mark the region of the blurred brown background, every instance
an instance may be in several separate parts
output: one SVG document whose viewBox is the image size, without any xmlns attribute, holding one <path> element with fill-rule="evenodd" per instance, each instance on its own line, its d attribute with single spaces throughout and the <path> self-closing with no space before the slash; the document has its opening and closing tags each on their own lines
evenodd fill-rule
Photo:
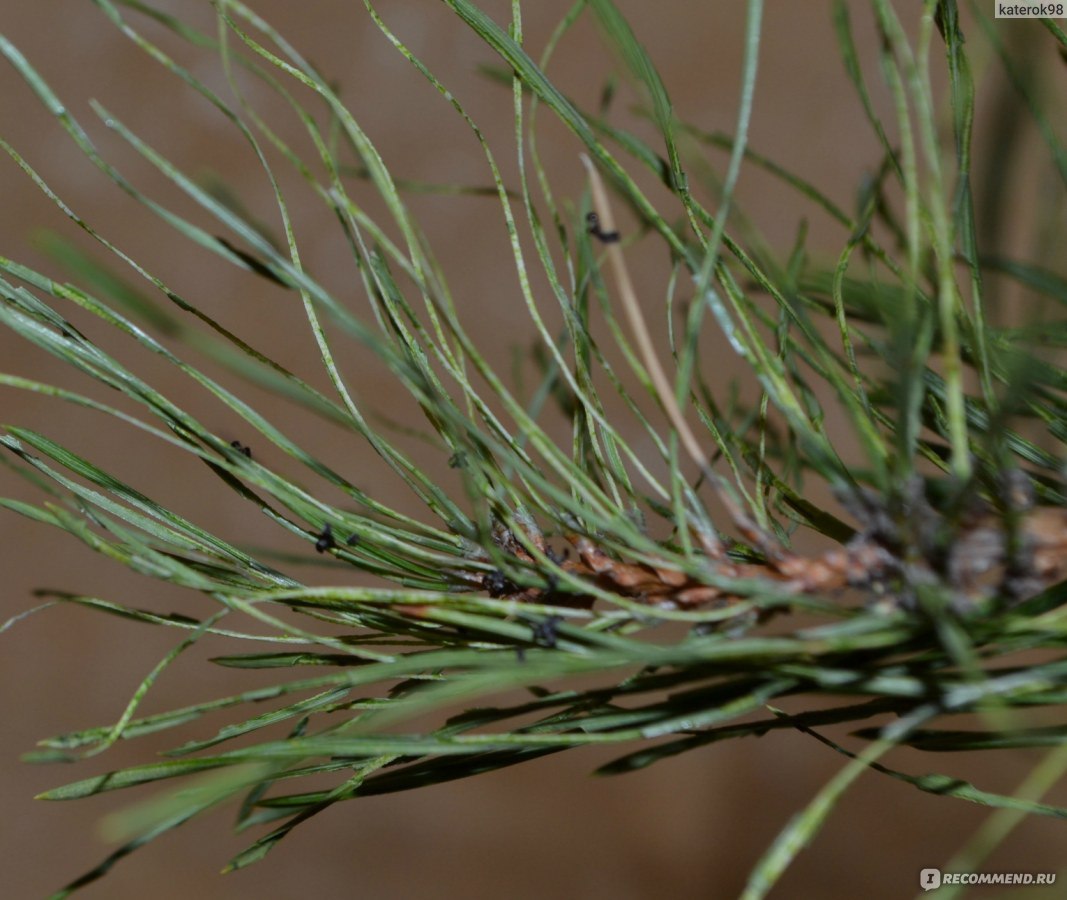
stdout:
<svg viewBox="0 0 1067 900">
<path fill-rule="evenodd" d="M 229 834 L 229 810 L 190 825 L 120 862 L 110 875 L 84 892 L 86 898 L 291 898 L 534 897 L 700 898 L 737 896 L 746 875 L 776 833 L 843 764 L 831 751 L 800 735 L 778 734 L 761 740 L 716 746 L 619 779 L 593 779 L 587 773 L 614 754 L 578 751 L 458 784 L 341 804 L 299 828 L 261 863 L 221 879 L 216 871 L 252 838 Z M 17 759 L 41 737 L 113 721 L 138 683 L 181 635 L 68 607 L 38 613 L 1 636 L 0 897 L 42 897 L 106 855 L 99 819 L 128 799 L 118 794 L 70 804 L 34 802 L 31 796 L 56 784 L 148 758 L 152 743 L 130 742 L 76 768 L 28 766 Z M 204 217 L 102 126 L 87 105 L 92 97 L 191 174 L 219 173 L 255 213 L 276 224 L 269 188 L 246 145 L 222 117 L 133 46 L 93 4 L 4 0 L 3 29 L 42 72 L 104 151 L 132 181 L 207 228 Z M 9 66 L 0 67 L 0 131 L 79 213 L 166 282 L 321 387 L 326 385 L 295 299 L 182 241 L 86 162 Z M 258 0 L 252 5 L 330 76 L 396 173 L 415 180 L 485 184 L 489 177 L 479 148 L 438 95 L 388 45 L 358 3 Z M 750 142 L 851 208 L 860 177 L 878 163 L 878 150 L 842 71 L 831 28 L 830 3 L 769 3 Z M 944 864 L 989 813 L 982 808 L 928 795 L 868 773 L 783 880 L 774 896 L 895 898 L 916 893 L 919 868 Z M 0 421 L 32 427 L 68 444 L 228 539 L 307 553 L 214 483 L 201 466 L 109 422 L 18 391 L 2 390 Z M 679 116 L 707 130 L 731 131 L 736 114 L 745 3 L 619 2 L 661 69 Z M 493 198 L 413 198 L 472 332 L 507 354 L 533 340 Z M 202 614 L 209 605 L 109 564 L 62 534 L 6 513 L 0 516 L 1 620 L 36 604 L 30 591 L 42 585 L 113 598 L 129 605 Z M 514 174 L 510 92 L 475 73 L 477 64 L 498 62 L 438 1 L 382 2 L 384 20 L 432 67 L 487 131 L 507 178 Z M 91 247 L 7 158 L 0 160 L 0 253 L 63 276 L 39 251 L 33 234 L 46 227 Z M 776 184 L 746 168 L 738 196 L 773 246 L 788 249 L 802 215 L 811 217 L 810 249 L 831 261 L 846 237 Z M 206 643 L 166 671 L 140 712 L 148 713 L 262 684 L 256 677 L 203 663 L 219 647 Z M 259 390 L 246 392 L 263 413 L 341 469 L 376 484 L 376 463 L 361 446 Z M 611 64 L 593 25 L 584 22 L 566 39 L 550 72 L 584 105 L 594 105 Z M 307 266 L 343 296 L 350 278 L 335 225 L 313 202 L 292 201 Z M 1064 848 L 1063 822 L 1034 819 L 1023 824 L 988 865 L 991 870 L 1056 871 Z M 1011 790 L 1039 756 L 1020 752 L 985 761 L 901 754 L 897 762 L 908 771 L 951 771 L 992 790 Z M 137 350 L 121 357 L 207 423 L 245 438 L 222 408 L 205 400 L 181 374 Z M 88 381 L 6 332 L 0 332 L 1 369 L 93 393 Z M 583 184 L 575 144 L 545 114 L 541 148 L 560 198 L 575 199 Z M 391 414 L 388 382 L 357 349 L 343 359 L 362 399 Z M 536 54 L 569 4 L 548 0 L 526 6 L 526 40 Z M 225 95 L 218 66 L 150 29 L 203 79 Z M 164 7 L 212 30 L 208 4 L 177 0 Z M 34 492 L 0 469 L 0 494 L 39 501 Z M 866 4 L 854 3 L 857 34 L 868 49 L 874 37 Z M 89 320 L 74 317 L 107 347 L 126 348 Z M 311 580 L 350 577 L 338 568 L 307 571 Z M 383 478 L 385 501 L 415 509 Z M 657 297 L 661 283 L 652 263 L 641 275 Z M 727 160 L 716 150 L 707 157 L 721 176 Z M 1030 247 L 1034 235 L 1012 228 L 1012 239 Z M 483 4 L 504 22 L 508 3 Z M 193 729 L 198 736 L 220 724 L 213 718 Z"/>
</svg>

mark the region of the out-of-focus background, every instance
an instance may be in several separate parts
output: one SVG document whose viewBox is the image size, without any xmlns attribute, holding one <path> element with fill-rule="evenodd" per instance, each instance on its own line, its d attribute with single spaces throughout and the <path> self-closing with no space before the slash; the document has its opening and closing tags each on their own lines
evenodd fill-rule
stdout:
<svg viewBox="0 0 1067 900">
<path fill-rule="evenodd" d="M 222 878 L 216 871 L 253 837 L 230 835 L 228 810 L 186 827 L 130 857 L 83 894 L 88 898 L 323 898 L 514 897 L 712 898 L 738 895 L 747 873 L 778 831 L 845 762 L 802 734 L 784 734 L 714 746 L 618 779 L 588 776 L 610 753 L 574 752 L 458 783 L 342 804 L 301 826 L 261 863 Z M 57 784 L 145 759 L 155 745 L 130 741 L 76 767 L 29 766 L 18 759 L 42 737 L 114 721 L 137 684 L 180 635 L 63 606 L 34 615 L 0 635 L 0 897 L 39 898 L 92 866 L 109 851 L 100 820 L 128 799 L 120 793 L 67 804 L 34 802 L 33 795 Z M 131 181 L 200 223 L 204 217 L 106 128 L 89 107 L 90 97 L 192 175 L 223 179 L 252 211 L 278 228 L 268 185 L 246 144 L 224 118 L 126 39 L 95 4 L 4 0 L 2 30 L 40 70 L 105 153 Z M 90 165 L 8 65 L 0 66 L 0 132 L 80 215 L 165 282 L 320 386 L 314 347 L 293 297 L 182 240 Z M 382 37 L 360 3 L 253 0 L 252 5 L 333 80 L 396 174 L 415 181 L 489 184 L 482 151 L 442 99 Z M 768 3 L 750 144 L 814 183 L 847 210 L 880 153 L 842 69 L 828 3 Z M 868 773 L 783 880 L 775 896 L 897 898 L 917 891 L 919 869 L 944 864 L 990 812 Z M 28 393 L 0 389 L 0 421 L 30 426 L 74 448 L 229 539 L 309 555 L 193 463 L 111 423 Z M 661 71 L 680 117 L 708 131 L 732 132 L 737 111 L 746 3 L 618 0 Z M 413 198 L 473 336 L 509 354 L 533 341 L 494 198 L 426 195 Z M 109 563 L 58 532 L 0 513 L 0 621 L 35 605 L 34 588 L 51 587 L 119 600 L 127 605 L 202 614 L 208 605 Z M 382 2 L 383 19 L 439 76 L 486 130 L 508 179 L 515 174 L 510 91 L 476 70 L 497 61 L 440 2 Z M 0 156 L 0 253 L 65 277 L 42 250 L 48 228 L 88 250 L 92 247 L 10 160 Z M 806 217 L 809 252 L 831 264 L 847 236 L 783 186 L 747 168 L 738 193 L 745 212 L 784 257 Z M 247 391 L 257 408 L 332 462 L 379 484 L 387 502 L 415 510 L 377 471 L 367 450 L 256 388 Z M 307 267 L 355 305 L 363 302 L 334 222 L 298 189 L 290 194 Z M 210 645 L 166 671 L 140 711 L 147 713 L 255 686 L 256 675 L 206 665 Z M 549 73 L 585 106 L 595 106 L 613 61 L 591 22 L 580 22 L 564 40 Z M 1017 751 L 982 760 L 901 754 L 896 762 L 910 772 L 951 771 L 992 790 L 1011 791 L 1040 756 Z M 990 870 L 1055 871 L 1063 859 L 1064 823 L 1034 819 L 1024 822 L 987 864 Z M 245 436 L 181 374 L 145 353 L 123 351 L 131 365 L 215 427 Z M 575 142 L 545 114 L 540 147 L 560 198 L 572 202 L 584 186 Z M 0 369 L 82 390 L 89 382 L 6 332 L 0 332 Z M 1020 188 L 1022 215 L 990 232 L 1032 259 L 1042 242 L 1024 214 L 1043 197 L 1044 170 L 1035 163 Z M 1024 167 L 1033 141 L 986 133 L 1012 103 L 1010 90 L 983 75 L 978 130 Z M 354 350 L 346 362 L 366 403 L 392 415 L 389 382 Z M 526 42 L 536 57 L 569 4 L 547 0 L 525 5 Z M 876 102 L 887 109 L 872 50 L 876 37 L 866 3 L 848 3 Z M 216 60 L 147 28 L 209 84 L 226 91 Z M 1033 22 L 1012 22 L 1001 30 L 1008 42 L 1035 41 L 1038 67 L 1058 65 L 1050 40 L 1038 41 Z M 175 0 L 160 6 L 212 31 L 209 3 Z M 0 469 L 0 494 L 37 501 L 35 493 Z M 352 577 L 338 567 L 308 571 L 316 581 Z M 727 157 L 709 149 L 710 172 L 723 176 Z M 659 298 L 653 263 L 638 279 Z M 504 22 L 510 4 L 486 1 L 488 12 Z M 623 108 L 637 99 L 622 82 L 616 102 Z M 105 346 L 126 347 L 85 319 Z M 721 362 L 723 382 L 738 372 L 725 352 Z"/>
</svg>

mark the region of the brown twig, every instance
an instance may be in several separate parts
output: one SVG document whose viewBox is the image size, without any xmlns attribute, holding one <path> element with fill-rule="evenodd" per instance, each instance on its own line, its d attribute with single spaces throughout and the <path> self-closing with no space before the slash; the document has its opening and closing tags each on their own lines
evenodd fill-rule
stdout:
<svg viewBox="0 0 1067 900">
<path fill-rule="evenodd" d="M 1013 552 L 1003 520 L 990 510 L 957 527 L 944 553 L 929 547 L 924 554 L 886 545 L 885 535 L 875 530 L 861 532 L 846 545 L 813 557 L 794 555 L 762 563 L 717 559 L 714 568 L 717 584 L 707 584 L 666 564 L 659 566 L 616 559 L 587 536 L 571 535 L 568 539 L 576 551 L 577 559 L 561 562 L 561 568 L 599 588 L 648 605 L 687 609 L 714 604 L 737 603 L 747 595 L 723 586 L 721 582 L 761 580 L 781 594 L 823 596 L 852 588 L 907 604 L 915 583 L 939 583 L 950 589 L 959 605 L 971 605 L 996 594 L 1017 602 L 1067 578 L 1067 509 L 1042 507 L 1028 511 L 1018 523 L 1018 547 Z M 591 607 L 594 596 L 561 593 L 552 588 L 520 588 L 514 585 L 497 595 L 525 602 Z M 513 551 L 526 562 L 534 561 L 516 540 Z M 483 579 L 483 587 L 491 590 L 492 575 Z"/>
</svg>

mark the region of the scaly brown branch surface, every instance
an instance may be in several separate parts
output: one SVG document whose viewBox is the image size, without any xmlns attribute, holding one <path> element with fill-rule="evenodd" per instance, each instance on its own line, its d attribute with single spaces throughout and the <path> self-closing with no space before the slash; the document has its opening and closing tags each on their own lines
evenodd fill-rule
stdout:
<svg viewBox="0 0 1067 900">
<path fill-rule="evenodd" d="M 910 605 L 916 589 L 924 585 L 941 585 L 952 592 L 953 601 L 963 607 L 997 595 L 1019 602 L 1067 578 L 1067 510 L 1060 508 L 1036 508 L 1023 513 L 1012 529 L 991 509 L 951 528 L 948 522 L 923 503 L 908 524 L 920 526 L 925 545 L 904 545 L 899 529 L 877 521 L 843 546 L 813 557 L 786 553 L 762 562 L 737 561 L 724 554 L 707 556 L 717 581 L 735 581 L 749 585 L 762 579 L 776 594 L 823 595 L 850 588 L 865 592 L 871 601 L 886 598 Z M 561 561 L 561 568 L 603 590 L 652 606 L 666 605 L 682 609 L 742 601 L 749 593 L 706 583 L 674 568 L 622 560 L 605 551 L 590 537 L 572 534 L 567 536 L 578 557 Z M 482 586 L 491 596 L 561 606 L 592 606 L 594 595 L 566 594 L 553 587 L 522 589 L 496 570 L 482 578 Z M 522 562 L 533 564 L 535 560 L 514 538 L 505 547 Z M 540 534 L 532 540 L 543 554 L 554 555 Z"/>
</svg>

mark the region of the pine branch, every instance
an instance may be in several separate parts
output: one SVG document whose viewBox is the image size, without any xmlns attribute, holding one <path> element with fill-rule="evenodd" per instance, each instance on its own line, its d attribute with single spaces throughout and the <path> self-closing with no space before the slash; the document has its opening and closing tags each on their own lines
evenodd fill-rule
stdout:
<svg viewBox="0 0 1067 900">
<path fill-rule="evenodd" d="M 1067 818 L 1067 810 L 1041 801 L 1059 757 L 1010 797 L 941 773 L 912 775 L 897 767 L 894 749 L 982 751 L 1062 744 L 1063 728 L 1034 722 L 1032 711 L 1067 703 L 1067 660 L 1063 655 L 1067 570 L 1063 322 L 1004 316 L 985 296 L 989 279 L 1065 304 L 1063 273 L 981 245 L 972 169 L 978 58 L 1005 67 L 1057 172 L 1063 155 L 1036 85 L 1025 83 L 995 25 L 980 16 L 967 44 L 955 1 L 927 2 L 917 12 L 870 0 L 878 47 L 857 48 L 844 2 L 834 15 L 843 61 L 879 148 L 852 214 L 788 166 L 749 144 L 764 15 L 760 0 L 750 0 L 736 133 L 713 135 L 681 120 L 651 57 L 612 0 L 575 5 L 542 49 L 526 44 L 519 1 L 506 28 L 468 0 L 444 4 L 504 66 L 488 73 L 511 88 L 515 169 L 463 104 L 367 0 L 367 21 L 453 113 L 485 163 L 483 180 L 458 186 L 410 180 L 393 171 L 336 83 L 240 0 L 217 0 L 212 35 L 139 0 L 96 2 L 118 31 L 232 127 L 258 168 L 275 220 L 264 223 L 225 184 L 192 176 L 99 102 L 91 108 L 112 137 L 167 184 L 168 202 L 141 189 L 110 160 L 33 61 L 0 36 L 15 84 L 54 118 L 74 147 L 141 211 L 300 312 L 314 346 L 312 357 L 286 366 L 218 320 L 208 296 L 185 296 L 63 198 L 32 159 L 0 140 L 11 165 L 2 177 L 25 178 L 98 252 L 56 236 L 41 241 L 71 282 L 0 256 L 0 324 L 88 379 L 83 393 L 17 373 L 0 373 L 0 386 L 91 413 L 109 428 L 128 428 L 204 464 L 195 490 L 223 487 L 277 530 L 278 546 L 241 547 L 130 484 L 120 446 L 102 463 L 40 431 L 11 423 L 0 432 L 5 478 L 41 501 L 0 497 L 5 510 L 59 530 L 115 563 L 211 602 L 212 614 L 164 613 L 61 588 L 42 589 L 43 609 L 69 604 L 182 634 L 110 723 L 45 739 L 30 761 L 79 761 L 148 735 L 176 735 L 165 758 L 73 780 L 40 796 L 59 801 L 160 783 L 160 795 L 118 817 L 117 850 L 59 894 L 90 884 L 131 851 L 221 805 L 237 806 L 237 830 L 266 829 L 228 868 L 257 862 L 302 823 L 340 802 L 460 779 L 594 744 L 620 748 L 601 773 L 619 775 L 716 742 L 794 729 L 849 761 L 775 841 L 751 875 L 745 896 L 764 897 L 860 774 L 871 771 L 922 791 L 1015 813 Z M 410 197 L 431 189 L 457 202 L 494 202 L 536 348 L 506 376 L 455 300 Z M 588 111 L 548 72 L 583 15 L 594 19 L 640 100 L 632 115 L 615 109 L 613 80 Z M 140 706 L 162 671 L 208 636 L 229 647 L 213 664 L 256 671 L 263 684 L 144 716 Z M 320 417 L 411 495 L 417 514 L 316 456 L 293 423 L 273 421 L 255 406 L 263 388 Z M 770 175 L 800 223 L 793 248 L 771 247 L 735 192 L 745 166 Z M 582 150 L 589 192 L 561 192 L 539 149 L 545 116 L 570 131 Z M 345 252 L 319 273 L 292 210 L 300 197 L 335 222 Z M 387 398 L 360 392 L 343 362 L 355 351 L 375 360 L 393 387 Z M 805 245 L 810 212 L 833 220 L 843 249 L 825 262 Z M 647 245 L 669 262 L 662 303 L 632 277 Z M 708 349 L 714 339 L 744 367 L 743 385 L 724 385 Z M 169 394 L 136 368 L 142 350 L 185 381 Z M 233 433 L 222 433 L 191 412 L 206 397 L 232 415 Z M 883 118 L 869 80 L 882 78 L 893 116 Z M 841 742 L 816 729 L 871 721 Z M 980 713 L 977 730 L 942 727 L 955 715 Z M 977 857 L 1015 823 L 984 830 Z M 329 585 L 303 577 L 306 565 L 325 566 Z M 1062 30 L 1048 26 L 1049 46 L 1066 46 Z M 214 712 L 231 717 L 212 732 L 204 720 Z M 807 706 L 790 714 L 776 704 L 789 697 Z"/>
</svg>

